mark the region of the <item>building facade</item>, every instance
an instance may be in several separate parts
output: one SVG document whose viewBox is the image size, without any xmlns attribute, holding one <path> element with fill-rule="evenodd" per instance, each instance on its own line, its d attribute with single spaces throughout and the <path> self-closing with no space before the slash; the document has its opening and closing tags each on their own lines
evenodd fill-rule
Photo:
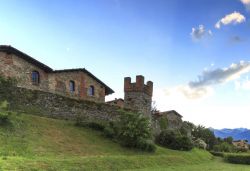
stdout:
<svg viewBox="0 0 250 171">
<path fill-rule="evenodd" d="M 107 101 L 106 103 L 112 106 L 117 106 L 121 108 L 124 108 L 124 100 L 121 98 L 116 99 L 118 98 L 113 99 L 115 100 Z"/>
<path fill-rule="evenodd" d="M 105 102 L 105 96 L 114 93 L 114 91 L 100 80 L 84 68 L 77 69 L 55 70 L 40 62 L 26 54 L 10 46 L 0 45 L 0 75 L 5 77 L 14 78 L 17 80 L 17 86 L 24 88 L 44 91 L 59 94 L 67 97 L 98 102 Z"/>
</svg>

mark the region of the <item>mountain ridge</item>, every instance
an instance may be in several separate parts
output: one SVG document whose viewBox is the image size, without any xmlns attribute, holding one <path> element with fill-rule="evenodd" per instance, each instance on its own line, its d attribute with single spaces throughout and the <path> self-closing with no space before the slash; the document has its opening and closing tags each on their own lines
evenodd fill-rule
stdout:
<svg viewBox="0 0 250 171">
<path fill-rule="evenodd" d="M 225 138 L 230 136 L 233 137 L 234 140 L 248 140 L 249 143 L 250 141 L 250 129 L 244 128 L 237 128 L 231 129 L 227 128 L 219 129 L 212 129 L 214 128 L 210 129 L 213 131 L 216 137 Z"/>
</svg>

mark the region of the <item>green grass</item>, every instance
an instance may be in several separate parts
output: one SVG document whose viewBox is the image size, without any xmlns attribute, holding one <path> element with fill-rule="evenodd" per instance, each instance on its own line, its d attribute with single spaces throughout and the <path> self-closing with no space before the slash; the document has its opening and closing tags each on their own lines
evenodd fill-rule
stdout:
<svg viewBox="0 0 250 171">
<path fill-rule="evenodd" d="M 157 147 L 157 151 L 153 154 L 124 148 L 113 142 L 108 139 L 104 138 L 100 132 L 85 128 L 75 127 L 73 122 L 70 121 L 58 120 L 31 115 L 21 114 L 21 115 L 11 115 L 11 124 L 0 127 L 0 170 L 22 170 L 26 171 L 33 170 L 104 170 L 131 170 L 135 169 L 144 170 L 187 170 L 193 171 L 202 169 L 203 171 L 210 170 L 224 170 L 245 171 L 250 166 L 228 164 L 220 159 L 215 158 L 206 151 L 195 149 L 189 152 L 184 152 L 171 150 L 160 147 Z"/>
</svg>

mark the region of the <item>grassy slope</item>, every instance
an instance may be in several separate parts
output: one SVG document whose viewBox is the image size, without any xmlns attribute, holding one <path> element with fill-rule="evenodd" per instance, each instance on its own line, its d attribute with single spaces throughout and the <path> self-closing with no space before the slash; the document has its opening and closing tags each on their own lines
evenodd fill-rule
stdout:
<svg viewBox="0 0 250 171">
<path fill-rule="evenodd" d="M 227 170 L 229 168 L 233 166 L 217 160 L 212 160 L 212 156 L 207 152 L 195 149 L 190 152 L 183 152 L 165 149 L 158 147 L 157 152 L 153 154 L 130 150 L 121 147 L 117 144 L 105 138 L 98 132 L 88 129 L 75 127 L 72 122 L 52 119 L 29 115 L 22 114 L 17 116 L 12 116 L 12 125 L 8 126 L 0 127 L 0 170 L 85 170 L 113 170 L 136 169 L 157 170 L 155 169 L 164 170 L 183 170 L 183 168 L 193 170 L 197 167 L 197 171 L 201 167 L 211 171 L 211 167 L 217 168 L 218 166 L 223 167 Z M 233 167 L 243 169 L 245 166 L 238 165 Z"/>
</svg>

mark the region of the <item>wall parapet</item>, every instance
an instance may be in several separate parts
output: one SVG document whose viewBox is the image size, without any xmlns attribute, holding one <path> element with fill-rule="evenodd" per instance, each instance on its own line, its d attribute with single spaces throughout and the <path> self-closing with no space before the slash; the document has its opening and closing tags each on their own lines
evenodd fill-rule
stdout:
<svg viewBox="0 0 250 171">
<path fill-rule="evenodd" d="M 80 117 L 89 120 L 95 120 L 110 121 L 115 119 L 119 116 L 119 112 L 120 108 L 116 106 L 112 106 L 104 103 L 98 103 L 90 101 L 74 99 L 63 96 L 56 94 L 51 93 L 38 90 L 32 90 L 14 86 L 10 86 L 5 84 L 0 83 L 0 101 L 7 100 L 9 103 L 10 110 L 15 110 L 32 114 L 35 114 L 53 118 L 65 119 L 70 120 L 75 120 Z"/>
<path fill-rule="evenodd" d="M 124 91 L 127 92 L 143 92 L 149 95 L 150 96 L 152 96 L 153 90 L 153 82 L 151 81 L 147 81 L 146 85 L 145 83 L 144 85 L 144 77 L 141 75 L 137 75 L 136 77 L 136 81 L 135 83 L 131 83 L 131 78 L 129 77 L 125 77 L 124 80 Z"/>
</svg>

